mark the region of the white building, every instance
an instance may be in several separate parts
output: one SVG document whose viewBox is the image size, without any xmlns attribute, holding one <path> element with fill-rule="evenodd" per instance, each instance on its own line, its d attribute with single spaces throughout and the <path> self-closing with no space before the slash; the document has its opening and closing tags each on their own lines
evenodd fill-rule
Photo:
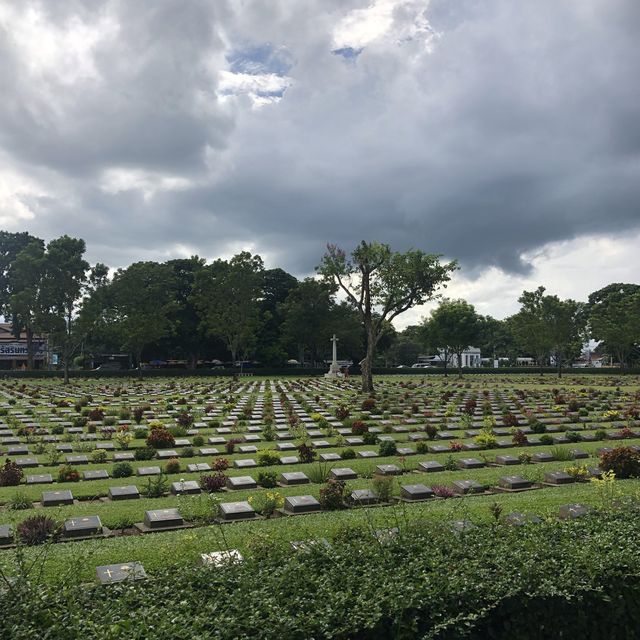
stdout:
<svg viewBox="0 0 640 640">
<path fill-rule="evenodd" d="M 473 347 L 469 347 L 462 352 L 461 357 L 462 362 L 461 365 L 464 368 L 476 368 L 481 366 L 482 364 L 481 352 L 479 348 Z M 418 364 L 437 366 L 441 366 L 444 362 L 444 350 L 439 350 L 437 355 L 431 356 L 418 356 Z M 450 354 L 449 359 L 448 366 L 458 368 L 458 358 L 456 354 Z"/>
</svg>

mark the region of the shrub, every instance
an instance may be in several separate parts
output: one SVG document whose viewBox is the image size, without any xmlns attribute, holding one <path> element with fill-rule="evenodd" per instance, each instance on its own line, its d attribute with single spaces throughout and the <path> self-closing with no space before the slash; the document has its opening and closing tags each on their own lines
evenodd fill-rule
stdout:
<svg viewBox="0 0 640 640">
<path fill-rule="evenodd" d="M 270 450 L 261 450 L 257 455 L 257 461 L 259 465 L 264 466 L 269 466 L 281 463 L 278 455 L 274 451 Z"/>
<path fill-rule="evenodd" d="M 107 451 L 100 449 L 96 449 L 91 453 L 92 462 L 99 464 L 107 462 Z"/>
<path fill-rule="evenodd" d="M 349 408 L 345 405 L 340 405 L 336 410 L 335 414 L 338 420 L 343 420 L 349 417 L 350 413 Z"/>
<path fill-rule="evenodd" d="M 451 488 L 444 485 L 434 485 L 431 487 L 433 492 L 436 497 L 445 498 L 452 498 L 455 494 Z"/>
<path fill-rule="evenodd" d="M 119 478 L 130 477 L 133 473 L 133 469 L 132 465 L 126 462 L 121 462 L 114 464 L 111 474 L 113 478 Z"/>
<path fill-rule="evenodd" d="M 106 426 L 115 426 L 116 424 L 116 417 L 112 415 L 108 415 L 110 416 L 105 416 L 103 420 L 103 424 Z"/>
<path fill-rule="evenodd" d="M 225 443 L 225 447 L 227 454 L 232 455 L 234 452 L 236 445 L 243 441 L 237 438 L 232 438 Z"/>
<path fill-rule="evenodd" d="M 617 438 L 622 439 L 627 439 L 634 438 L 635 436 L 634 432 L 629 428 L 628 427 L 624 427 L 617 432 Z"/>
<path fill-rule="evenodd" d="M 24 510 L 33 508 L 33 502 L 28 495 L 22 492 L 17 492 L 10 498 L 6 505 L 7 509 L 15 511 L 20 510 Z"/>
<path fill-rule="evenodd" d="M 607 431 L 603 429 L 599 429 L 594 432 L 594 437 L 598 440 L 605 440 L 607 437 Z"/>
<path fill-rule="evenodd" d="M 175 446 L 175 437 L 162 425 L 152 425 L 151 430 L 146 440 L 148 446 L 157 449 L 166 449 Z"/>
<path fill-rule="evenodd" d="M 533 433 L 537 434 L 541 434 L 546 432 L 546 425 L 541 422 L 537 420 L 535 420 L 535 421 L 531 423 L 530 427 Z"/>
<path fill-rule="evenodd" d="M 341 458 L 345 460 L 351 459 L 355 459 L 356 458 L 356 454 L 355 450 L 351 448 L 346 448 L 348 449 L 343 449 L 340 453 Z"/>
<path fill-rule="evenodd" d="M 168 430 L 175 438 L 179 437 L 183 437 L 187 435 L 187 431 L 186 428 L 180 425 L 173 425 L 169 427 L 168 426 Z"/>
<path fill-rule="evenodd" d="M 168 481 L 165 474 L 161 473 L 161 474 L 154 476 L 148 478 L 146 487 L 144 492 L 147 498 L 158 498 L 163 496 L 168 491 Z"/>
<path fill-rule="evenodd" d="M 258 484 L 265 488 L 272 488 L 277 486 L 277 474 L 272 471 L 260 471 L 258 474 Z"/>
<path fill-rule="evenodd" d="M 611 451 L 603 453 L 600 457 L 600 462 L 599 466 L 602 471 L 611 471 L 615 473 L 616 478 L 623 479 L 636 477 L 640 477 L 640 452 L 630 447 L 617 447 Z"/>
<path fill-rule="evenodd" d="M 374 398 L 369 397 L 362 401 L 361 408 L 363 411 L 367 411 L 371 412 L 375 410 L 376 406 L 376 402 Z"/>
<path fill-rule="evenodd" d="M 176 458 L 170 458 L 165 465 L 165 474 L 176 474 L 180 472 L 181 468 L 180 461 Z"/>
<path fill-rule="evenodd" d="M 134 431 L 134 439 L 139 440 L 147 439 L 146 438 L 148 433 L 147 429 L 143 428 L 136 428 Z"/>
<path fill-rule="evenodd" d="M 574 459 L 574 455 L 569 449 L 558 446 L 552 448 L 550 452 L 554 459 L 558 461 L 569 461 Z"/>
<path fill-rule="evenodd" d="M 198 435 L 193 438 L 193 445 L 199 447 L 203 446 L 204 442 L 204 438 L 203 437 Z"/>
<path fill-rule="evenodd" d="M 379 443 L 379 455 L 384 457 L 385 456 L 391 456 L 397 454 L 397 446 L 395 440 L 384 440 Z"/>
<path fill-rule="evenodd" d="M 227 478 L 223 473 L 219 472 L 212 474 L 205 474 L 200 477 L 200 485 L 203 491 L 210 493 L 222 491 L 225 487 Z"/>
<path fill-rule="evenodd" d="M 393 490 L 394 478 L 391 476 L 387 476 L 375 475 L 372 480 L 372 490 L 381 502 L 389 502 L 392 496 Z"/>
<path fill-rule="evenodd" d="M 284 506 L 284 498 L 280 493 L 268 491 L 265 493 L 249 497 L 248 501 L 257 513 L 267 518 L 271 517 L 275 511 L 275 510 Z"/>
<path fill-rule="evenodd" d="M 58 475 L 58 482 L 78 482 L 80 479 L 80 473 L 75 469 L 69 465 L 65 465 L 59 468 Z"/>
<path fill-rule="evenodd" d="M 579 482 L 584 482 L 589 480 L 589 472 L 587 466 L 575 464 L 565 468 L 563 471 Z"/>
<path fill-rule="evenodd" d="M 104 420 L 105 414 L 104 409 L 99 407 L 90 410 L 88 416 L 89 420 L 94 422 L 98 422 Z"/>
<path fill-rule="evenodd" d="M 528 441 L 526 434 L 522 431 L 518 429 L 514 432 L 512 437 L 512 441 L 515 446 L 524 446 Z"/>
<path fill-rule="evenodd" d="M 142 421 L 144 414 L 144 410 L 142 407 L 138 407 L 133 410 L 133 418 L 136 424 L 140 424 Z"/>
<path fill-rule="evenodd" d="M 64 432 L 64 428 L 62 425 L 56 424 L 51 427 L 51 433 L 54 435 L 62 435 Z"/>
<path fill-rule="evenodd" d="M 298 446 L 298 457 L 302 463 L 309 463 L 313 461 L 316 457 L 317 453 L 313 447 L 306 444 L 307 443 L 303 443 Z"/>
<path fill-rule="evenodd" d="M 369 445 L 375 445 L 378 441 L 378 437 L 375 433 L 367 432 L 362 435 L 364 444 Z"/>
<path fill-rule="evenodd" d="M 540 438 L 540 443 L 544 445 L 549 445 L 553 444 L 554 441 L 552 436 L 548 434 L 543 434 Z"/>
<path fill-rule="evenodd" d="M 336 510 L 344 507 L 344 496 L 346 487 L 344 482 L 336 479 L 330 478 L 323 487 L 320 488 L 319 495 L 319 501 L 322 508 L 328 510 Z"/>
<path fill-rule="evenodd" d="M 434 440 L 437 435 L 438 431 L 438 429 L 436 425 L 431 424 L 427 424 L 424 429 L 427 436 L 430 440 Z"/>
<path fill-rule="evenodd" d="M 43 544 L 48 540 L 57 538 L 60 532 L 58 525 L 55 520 L 45 515 L 35 515 L 26 519 L 17 526 L 17 534 L 19 541 L 28 546 Z"/>
<path fill-rule="evenodd" d="M 134 458 L 139 461 L 150 460 L 154 458 L 156 454 L 156 450 L 151 447 L 139 447 L 134 450 Z"/>
<path fill-rule="evenodd" d="M 429 446 L 427 442 L 423 441 L 418 441 L 416 445 L 416 450 L 418 454 L 424 454 L 428 453 L 429 449 L 428 448 Z"/>
<path fill-rule="evenodd" d="M 24 474 L 21 468 L 15 463 L 7 458 L 5 462 L 4 466 L 0 467 L 0 486 L 18 486 Z"/>
<path fill-rule="evenodd" d="M 502 418 L 503 425 L 506 427 L 514 427 L 518 425 L 518 419 L 513 413 L 509 412 L 503 415 Z"/>
<path fill-rule="evenodd" d="M 475 437 L 474 440 L 478 445 L 486 449 L 494 448 L 497 444 L 497 438 L 490 430 L 483 429 L 480 434 Z"/>
<path fill-rule="evenodd" d="M 452 441 L 449 446 L 450 446 L 450 450 L 454 452 L 459 452 L 463 450 L 463 444 L 460 442 L 456 441 Z"/>
<path fill-rule="evenodd" d="M 177 424 L 184 428 L 185 430 L 191 428 L 195 421 L 193 415 L 185 411 L 179 413 L 176 419 Z"/>
<path fill-rule="evenodd" d="M 360 436 L 368 432 L 368 426 L 364 422 L 359 420 L 355 420 L 351 426 L 351 430 L 354 435 Z"/>
<path fill-rule="evenodd" d="M 213 461 L 212 466 L 214 470 L 218 472 L 222 472 L 228 469 L 230 465 L 229 460 L 225 458 L 218 458 Z"/>
</svg>

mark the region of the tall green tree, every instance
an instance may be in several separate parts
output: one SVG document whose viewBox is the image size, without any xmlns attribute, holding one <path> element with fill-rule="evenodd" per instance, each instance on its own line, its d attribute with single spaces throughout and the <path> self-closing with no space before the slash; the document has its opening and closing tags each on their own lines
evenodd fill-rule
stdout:
<svg viewBox="0 0 640 640">
<path fill-rule="evenodd" d="M 590 334 L 593 339 L 604 343 L 603 348 L 616 358 L 622 367 L 628 366 L 630 357 L 637 349 L 640 342 L 640 285 L 619 283 L 613 283 L 593 293 L 588 298 L 587 312 Z"/>
<path fill-rule="evenodd" d="M 480 327 L 480 333 L 475 345 L 477 346 L 486 357 L 491 357 L 493 361 L 501 357 L 507 357 L 511 360 L 515 360 L 517 352 L 512 332 L 508 322 L 504 320 L 499 320 L 488 315 L 479 317 Z"/>
<path fill-rule="evenodd" d="M 248 252 L 241 252 L 228 261 L 217 260 L 199 271 L 195 280 L 193 301 L 198 311 L 203 330 L 212 336 L 222 338 L 231 354 L 233 362 L 237 361 L 239 355 L 246 358 L 255 342 L 261 320 L 260 305 L 264 270 L 263 261 L 259 255 L 252 255 Z"/>
<path fill-rule="evenodd" d="M 43 292 L 42 288 L 46 261 L 44 244 L 42 240 L 35 238 L 30 240 L 16 255 L 8 270 L 8 314 L 11 318 L 13 334 L 19 339 L 23 330 L 26 336 L 27 354 L 27 369 L 32 370 L 34 363 L 34 337 L 37 331 L 42 330 L 44 316 L 43 309 Z"/>
<path fill-rule="evenodd" d="M 440 350 L 444 365 L 444 371 L 446 376 L 448 363 L 456 356 L 459 377 L 462 377 L 462 355 L 465 350 L 474 345 L 480 337 L 481 327 L 480 318 L 471 304 L 461 299 L 455 300 L 445 299 L 440 304 L 431 314 L 430 318 L 424 321 L 424 330 L 425 340 L 435 347 Z"/>
<path fill-rule="evenodd" d="M 2 230 L 0 233 L 0 313 L 9 319 L 11 315 L 10 298 L 13 292 L 14 287 L 11 281 L 10 274 L 17 256 L 20 252 L 33 242 L 37 242 L 42 247 L 44 247 L 44 242 L 26 232 L 22 232 L 14 233 Z"/>
<path fill-rule="evenodd" d="M 64 370 L 64 383 L 68 385 L 70 361 L 80 346 L 83 337 L 75 327 L 82 299 L 85 294 L 88 281 L 89 264 L 84 258 L 86 246 L 84 240 L 65 236 L 50 241 L 46 249 L 42 287 L 43 327 L 49 335 L 50 347 L 59 350 Z"/>
<path fill-rule="evenodd" d="M 175 299 L 175 279 L 173 269 L 169 265 L 148 261 L 135 263 L 124 269 L 120 269 L 115 273 L 110 288 L 110 302 L 112 306 L 110 314 L 123 347 L 133 354 L 137 367 L 141 369 L 142 353 L 145 346 L 155 342 L 172 333 L 174 329 L 172 318 L 177 306 Z"/>
<path fill-rule="evenodd" d="M 455 262 L 440 264 L 440 256 L 416 250 L 410 250 L 404 253 L 392 252 L 388 245 L 375 242 L 369 243 L 362 241 L 349 256 L 335 245 L 329 245 L 317 270 L 328 281 L 340 288 L 359 314 L 366 334 L 366 354 L 361 363 L 362 371 L 362 392 L 374 392 L 372 369 L 377 345 L 383 334 L 384 323 L 389 322 L 414 306 L 422 304 L 433 297 L 438 289 L 450 279 L 450 274 L 458 267 Z"/>
<path fill-rule="evenodd" d="M 544 365 L 550 354 L 551 346 L 542 308 L 545 288 L 541 286 L 534 291 L 524 291 L 518 299 L 520 306 L 518 313 L 510 317 L 507 321 L 520 351 L 535 358 L 538 365 Z"/>
</svg>

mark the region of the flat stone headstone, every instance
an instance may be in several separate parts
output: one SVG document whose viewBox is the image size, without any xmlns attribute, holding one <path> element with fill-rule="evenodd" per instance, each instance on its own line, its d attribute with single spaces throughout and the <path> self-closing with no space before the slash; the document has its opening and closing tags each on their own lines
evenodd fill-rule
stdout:
<svg viewBox="0 0 640 640">
<path fill-rule="evenodd" d="M 287 485 L 297 485 L 306 484 L 310 482 L 310 480 L 306 474 L 302 472 L 285 472 L 280 475 L 280 483 Z"/>
<path fill-rule="evenodd" d="M 391 464 L 376 465 L 376 473 L 383 475 L 402 475 L 402 470 L 397 465 Z"/>
<path fill-rule="evenodd" d="M 184 521 L 177 508 L 168 508 L 170 509 L 152 510 L 145 511 L 144 524 L 150 529 L 156 529 L 178 527 L 184 525 Z"/>
<path fill-rule="evenodd" d="M 120 500 L 136 499 L 140 498 L 140 494 L 137 485 L 125 485 L 127 486 L 109 487 L 108 494 L 111 499 L 115 501 Z"/>
<path fill-rule="evenodd" d="M 257 463 L 254 459 L 236 459 L 234 462 L 234 467 L 240 469 L 253 468 L 258 466 Z"/>
<path fill-rule="evenodd" d="M 481 484 L 474 480 L 452 480 L 453 491 L 458 494 L 468 494 L 481 493 L 485 491 L 485 486 Z"/>
<path fill-rule="evenodd" d="M 27 457 L 25 458 L 18 458 L 14 461 L 16 465 L 22 468 L 36 467 L 40 465 L 36 457 Z"/>
<path fill-rule="evenodd" d="M 164 449 L 166 450 L 159 450 L 156 455 L 158 459 L 165 460 L 167 459 L 178 458 L 179 456 L 176 450 L 168 449 Z"/>
<path fill-rule="evenodd" d="M 116 462 L 131 461 L 135 460 L 135 455 L 131 452 L 119 452 L 113 454 L 113 461 Z"/>
<path fill-rule="evenodd" d="M 307 495 L 301 496 L 289 496 L 285 498 L 284 509 L 285 512 L 296 514 L 301 513 L 306 513 L 320 510 L 321 506 L 317 499 L 313 496 Z"/>
<path fill-rule="evenodd" d="M 82 516 L 84 517 L 72 518 L 65 520 L 64 525 L 64 537 L 79 537 L 99 534 L 102 533 L 102 525 L 99 516 Z"/>
<path fill-rule="evenodd" d="M 171 483 L 171 493 L 178 495 L 188 495 L 197 494 L 201 493 L 201 488 L 197 481 L 193 480 L 186 480 L 184 481 L 179 481 Z"/>
<path fill-rule="evenodd" d="M 192 473 L 195 472 L 207 472 L 212 470 L 212 467 L 207 463 L 193 463 L 187 465 L 187 471 Z"/>
<path fill-rule="evenodd" d="M 111 451 L 115 450 L 115 444 L 110 442 L 102 442 L 96 444 L 96 449 L 100 450 Z"/>
<path fill-rule="evenodd" d="M 228 564 L 239 563 L 243 561 L 243 557 L 239 551 L 235 549 L 229 549 L 229 550 L 205 553 L 201 554 L 201 565 L 219 567 Z"/>
<path fill-rule="evenodd" d="M 520 460 L 516 456 L 510 455 L 500 455 L 495 458 L 496 465 L 497 464 L 505 466 L 512 465 L 516 465 L 520 464 Z"/>
<path fill-rule="evenodd" d="M 287 451 L 296 450 L 297 448 L 294 443 L 288 442 L 280 442 L 276 444 L 276 449 L 279 451 Z"/>
<path fill-rule="evenodd" d="M 445 471 L 445 467 L 440 463 L 436 461 L 424 461 L 419 463 L 419 470 L 429 473 L 437 472 L 441 472 Z"/>
<path fill-rule="evenodd" d="M 132 563 L 117 564 L 100 566 L 96 567 L 97 578 L 100 584 L 110 584 L 120 582 L 127 580 L 138 580 L 146 578 L 146 573 L 141 563 L 137 562 L 130 562 Z"/>
<path fill-rule="evenodd" d="M 65 458 L 67 464 L 72 465 L 88 464 L 90 459 L 85 455 L 66 455 Z"/>
<path fill-rule="evenodd" d="M 364 450 L 362 451 L 358 451 L 357 453 L 358 457 L 363 458 L 375 458 L 380 456 L 377 452 L 370 450 Z"/>
<path fill-rule="evenodd" d="M 550 462 L 554 460 L 554 456 L 549 453 L 543 452 L 539 452 L 532 455 L 532 462 L 539 463 Z"/>
<path fill-rule="evenodd" d="M 513 526 L 523 526 L 529 524 L 538 524 L 543 521 L 537 516 L 533 514 L 526 514 L 515 512 L 507 515 L 504 520 L 504 522 Z"/>
<path fill-rule="evenodd" d="M 472 469 L 481 468 L 485 466 L 484 462 L 475 458 L 461 458 L 456 461 L 458 468 L 463 469 Z"/>
<path fill-rule="evenodd" d="M 87 470 L 82 472 L 82 480 L 100 480 L 109 478 L 109 474 L 107 470 Z"/>
<path fill-rule="evenodd" d="M 204 456 L 215 456 L 220 454 L 220 452 L 217 448 L 207 447 L 203 447 L 205 448 L 200 448 L 198 451 L 199 455 Z"/>
<path fill-rule="evenodd" d="M 14 534 L 11 525 L 0 525 L 0 546 L 10 545 L 14 543 Z"/>
<path fill-rule="evenodd" d="M 431 488 L 423 484 L 413 484 L 409 485 L 405 485 L 401 486 L 401 497 L 406 500 L 425 500 L 433 497 L 434 493 Z"/>
<path fill-rule="evenodd" d="M 7 446 L 6 456 L 24 455 L 28 455 L 30 452 L 28 446 L 18 445 Z"/>
<path fill-rule="evenodd" d="M 160 467 L 154 466 L 150 466 L 146 467 L 139 467 L 137 470 L 137 476 L 145 476 L 160 475 L 161 471 Z"/>
<path fill-rule="evenodd" d="M 572 519 L 584 516 L 590 512 L 590 508 L 584 505 L 578 504 L 567 504 L 559 507 L 559 519 Z"/>
<path fill-rule="evenodd" d="M 35 475 L 30 475 L 26 476 L 26 484 L 47 484 L 53 482 L 53 478 L 51 474 L 39 474 Z"/>
<path fill-rule="evenodd" d="M 41 502 L 43 506 L 52 506 L 69 505 L 73 504 L 74 500 L 71 490 L 58 490 L 56 491 L 47 491 L 42 493 Z"/>
<path fill-rule="evenodd" d="M 368 505 L 378 503 L 378 497 L 372 490 L 368 489 L 358 489 L 353 491 L 350 495 L 350 499 L 354 504 L 361 505 Z"/>
<path fill-rule="evenodd" d="M 228 489 L 233 490 L 240 490 L 253 489 L 257 488 L 257 482 L 253 477 L 249 476 L 232 476 L 227 478 L 226 485 Z"/>
<path fill-rule="evenodd" d="M 589 457 L 589 454 L 585 451 L 577 449 L 573 449 L 570 451 L 574 459 L 585 459 Z"/>
<path fill-rule="evenodd" d="M 442 445 L 429 445 L 428 449 L 430 453 L 445 453 L 450 452 L 450 448 L 448 446 Z"/>
<path fill-rule="evenodd" d="M 358 474 L 350 468 L 334 468 L 329 472 L 329 476 L 337 480 L 343 481 L 354 480 L 358 478 Z"/>
<path fill-rule="evenodd" d="M 221 503 L 219 507 L 220 515 L 220 519 L 227 521 L 233 521 L 247 519 L 251 519 L 256 516 L 256 512 L 246 500 L 237 502 Z"/>
<path fill-rule="evenodd" d="M 328 441 L 324 440 L 314 440 L 316 441 L 311 441 L 312 446 L 315 448 L 327 448 L 331 446 L 331 445 Z"/>
<path fill-rule="evenodd" d="M 331 462 L 338 461 L 342 459 L 340 455 L 336 453 L 322 453 L 319 455 L 319 459 L 324 462 Z"/>
<path fill-rule="evenodd" d="M 499 486 L 506 489 L 513 490 L 524 489 L 532 487 L 532 482 L 521 477 L 516 475 L 502 476 L 499 481 Z"/>
<path fill-rule="evenodd" d="M 573 477 L 567 473 L 563 471 L 551 471 L 544 474 L 545 482 L 551 484 L 569 484 L 575 481 Z"/>
</svg>

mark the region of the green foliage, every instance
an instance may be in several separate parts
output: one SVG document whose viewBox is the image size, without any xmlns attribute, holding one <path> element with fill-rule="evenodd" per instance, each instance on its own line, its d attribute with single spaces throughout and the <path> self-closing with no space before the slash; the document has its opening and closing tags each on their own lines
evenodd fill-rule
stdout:
<svg viewBox="0 0 640 640">
<path fill-rule="evenodd" d="M 383 457 L 388 456 L 392 456 L 397 454 L 397 446 L 395 440 L 382 440 L 379 445 L 379 455 Z"/>
<path fill-rule="evenodd" d="M 633 448 L 629 447 L 617 447 L 611 451 L 606 452 L 601 455 L 599 467 L 603 471 L 612 471 L 618 479 L 622 479 L 634 477 L 640 477 L 640 452 Z"/>
<path fill-rule="evenodd" d="M 113 478 L 119 478 L 130 477 L 133 473 L 133 469 L 132 465 L 126 462 L 120 462 L 113 465 L 112 472 L 111 474 Z"/>
</svg>

